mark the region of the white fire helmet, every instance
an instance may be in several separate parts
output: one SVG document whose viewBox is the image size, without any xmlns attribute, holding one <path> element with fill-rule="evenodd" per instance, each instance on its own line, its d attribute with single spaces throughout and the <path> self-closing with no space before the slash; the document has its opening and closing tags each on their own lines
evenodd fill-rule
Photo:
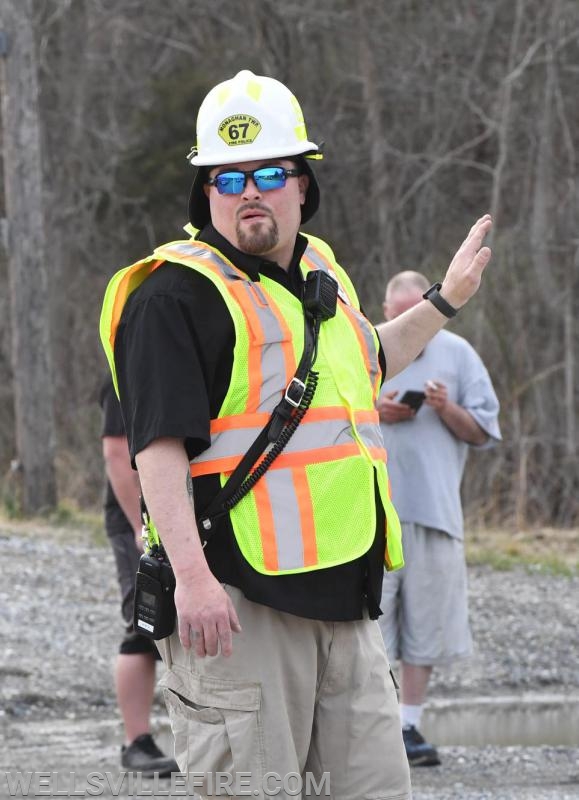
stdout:
<svg viewBox="0 0 579 800">
<path fill-rule="evenodd" d="M 189 217 L 195 227 L 200 228 L 210 221 L 209 203 L 204 191 L 207 173 L 205 168 L 247 161 L 297 157 L 296 161 L 310 180 L 308 191 L 302 210 L 302 223 L 310 219 L 319 206 L 319 188 L 313 172 L 305 159 L 322 159 L 320 146 L 308 140 L 304 118 L 298 101 L 286 86 L 272 78 L 256 75 L 244 69 L 232 78 L 217 85 L 207 94 L 200 107 L 197 119 L 197 142 L 188 155 L 190 163 L 199 168 L 193 184 L 189 205 Z"/>
</svg>

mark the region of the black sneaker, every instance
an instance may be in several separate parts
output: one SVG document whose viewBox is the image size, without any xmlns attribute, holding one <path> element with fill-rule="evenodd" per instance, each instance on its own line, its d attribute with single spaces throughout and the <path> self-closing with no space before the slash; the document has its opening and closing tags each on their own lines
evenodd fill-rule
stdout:
<svg viewBox="0 0 579 800">
<path fill-rule="evenodd" d="M 174 759 L 164 755 L 155 743 L 151 734 L 147 733 L 136 737 L 130 745 L 121 747 L 121 765 L 128 770 L 142 773 L 144 777 L 152 777 L 156 772 L 161 777 L 169 777 L 171 773 L 180 771 L 178 765 Z"/>
<path fill-rule="evenodd" d="M 436 748 L 432 745 L 427 743 L 415 726 L 411 725 L 403 727 L 402 731 L 404 744 L 410 766 L 435 766 L 440 764 L 440 760 Z"/>
</svg>

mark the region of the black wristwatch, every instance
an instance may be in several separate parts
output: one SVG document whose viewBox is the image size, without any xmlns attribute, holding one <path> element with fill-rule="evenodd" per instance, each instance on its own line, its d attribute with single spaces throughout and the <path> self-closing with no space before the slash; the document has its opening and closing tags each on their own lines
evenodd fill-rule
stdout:
<svg viewBox="0 0 579 800">
<path fill-rule="evenodd" d="M 435 283 L 423 294 L 423 298 L 428 300 L 445 316 L 450 319 L 456 316 L 458 310 L 452 306 L 440 295 L 439 291 L 442 285 L 440 282 Z"/>
</svg>

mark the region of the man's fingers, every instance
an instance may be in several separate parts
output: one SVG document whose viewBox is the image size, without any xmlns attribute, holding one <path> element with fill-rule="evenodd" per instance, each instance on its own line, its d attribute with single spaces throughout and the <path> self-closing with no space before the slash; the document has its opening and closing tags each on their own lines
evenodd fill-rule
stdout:
<svg viewBox="0 0 579 800">
<path fill-rule="evenodd" d="M 480 284 L 482 273 L 491 259 L 491 249 L 485 246 L 473 255 L 468 271 L 464 276 L 468 275 L 470 281 L 475 284 L 475 291 Z"/>
<path fill-rule="evenodd" d="M 186 650 L 190 649 L 191 645 L 191 629 L 188 623 L 181 622 L 180 619 L 178 623 L 179 638 L 182 645 Z"/>
<path fill-rule="evenodd" d="M 241 632 L 241 626 L 233 603 L 222 587 L 219 587 L 219 599 L 214 598 L 202 608 L 193 613 L 182 612 L 182 616 L 178 616 L 179 621 L 178 626 L 179 636 L 182 646 L 186 649 L 194 648 L 195 657 L 216 656 L 220 651 L 225 657 L 232 654 L 232 633 Z"/>
<path fill-rule="evenodd" d="M 473 225 L 458 251 L 458 253 L 469 251 L 473 248 L 477 251 L 481 246 L 482 242 L 491 229 L 492 227 L 492 220 L 488 215 L 479 220 Z"/>
<path fill-rule="evenodd" d="M 492 253 L 491 249 L 487 246 L 480 249 L 476 255 L 474 261 L 475 266 L 482 271 L 486 266 L 490 260 Z"/>
<path fill-rule="evenodd" d="M 489 231 L 492 225 L 492 219 L 490 214 L 485 214 L 474 223 L 469 232 L 467 239 L 469 238 L 480 229 L 485 230 L 485 233 Z"/>
<path fill-rule="evenodd" d="M 485 224 L 480 226 L 474 238 L 475 249 L 479 249 L 481 247 L 482 243 L 489 232 L 492 226 L 490 221 Z"/>
<path fill-rule="evenodd" d="M 228 603 L 229 621 L 231 629 L 235 632 L 238 633 L 242 632 L 242 628 L 235 608 L 230 598 L 228 596 Z"/>
<path fill-rule="evenodd" d="M 212 621 L 203 627 L 199 633 L 199 638 L 195 637 L 195 652 L 198 657 L 204 657 L 205 655 L 214 656 L 217 654 L 218 646 L 218 638 L 215 623 Z"/>
<path fill-rule="evenodd" d="M 232 631 L 229 622 L 225 623 L 218 623 L 217 628 L 217 632 L 221 649 L 221 654 L 225 657 L 229 657 L 232 653 L 233 648 L 232 635 Z"/>
</svg>

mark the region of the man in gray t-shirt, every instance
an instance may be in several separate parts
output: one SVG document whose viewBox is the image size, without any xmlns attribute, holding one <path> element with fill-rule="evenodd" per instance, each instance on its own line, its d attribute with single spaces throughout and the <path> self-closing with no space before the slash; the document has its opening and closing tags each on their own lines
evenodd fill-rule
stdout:
<svg viewBox="0 0 579 800">
<path fill-rule="evenodd" d="M 436 748 L 424 741 L 418 729 L 433 666 L 470 655 L 472 644 L 468 620 L 466 572 L 463 543 L 463 518 L 460 495 L 460 486 L 469 446 L 488 447 L 501 438 L 498 422 L 499 404 L 486 368 L 470 344 L 455 334 L 443 330 L 436 334 L 416 360 L 383 386 L 378 405 L 388 457 L 388 466 L 393 501 L 401 519 L 406 567 L 384 577 L 381 626 L 389 658 L 400 661 L 401 693 L 401 714 L 406 751 L 411 765 L 432 765 L 440 763 Z M 384 306 L 385 318 L 390 321 L 421 301 L 430 284 L 420 272 L 404 271 L 394 276 L 388 284 Z M 425 396 L 403 397 L 406 391 L 423 392 Z"/>
</svg>

